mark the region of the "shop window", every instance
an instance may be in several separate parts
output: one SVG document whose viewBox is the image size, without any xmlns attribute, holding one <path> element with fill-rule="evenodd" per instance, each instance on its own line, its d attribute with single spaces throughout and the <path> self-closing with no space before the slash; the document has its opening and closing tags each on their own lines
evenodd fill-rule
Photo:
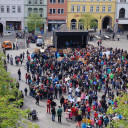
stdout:
<svg viewBox="0 0 128 128">
<path fill-rule="evenodd" d="M 21 30 L 21 22 L 13 21 L 7 21 L 6 24 L 6 30 L 12 31 L 17 30 Z"/>
</svg>

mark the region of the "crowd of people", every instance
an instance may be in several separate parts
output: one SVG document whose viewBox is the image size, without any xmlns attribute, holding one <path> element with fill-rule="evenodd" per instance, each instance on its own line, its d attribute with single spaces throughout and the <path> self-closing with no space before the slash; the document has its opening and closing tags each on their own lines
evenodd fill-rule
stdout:
<svg viewBox="0 0 128 128">
<path fill-rule="evenodd" d="M 100 48 L 96 48 L 91 45 L 88 45 L 87 48 L 82 49 L 76 48 L 78 49 L 72 49 L 69 52 L 60 54 L 59 52 L 52 51 L 52 49 L 48 48 L 42 54 L 40 51 L 34 52 L 30 55 L 29 52 L 27 55 L 28 59 L 26 64 L 27 72 L 25 76 L 26 82 L 29 86 L 30 90 L 30 95 L 36 98 L 36 104 L 39 105 L 40 99 L 47 99 L 47 113 L 52 113 L 52 121 L 55 121 L 56 110 L 56 103 L 53 99 L 60 99 L 60 104 L 57 111 L 58 118 L 58 122 L 61 122 L 61 118 L 62 112 L 65 112 L 65 118 L 73 121 L 77 121 L 77 127 L 81 127 L 81 120 L 82 122 L 82 128 L 94 128 L 92 127 L 101 128 L 106 127 L 110 123 L 112 119 L 122 119 L 122 115 L 114 114 L 109 117 L 106 113 L 109 106 L 113 104 L 113 109 L 118 107 L 117 103 L 114 99 L 115 97 L 120 95 L 122 92 L 126 92 L 126 89 L 128 81 L 128 56 L 127 51 L 120 49 L 107 48 L 100 46 Z"/>
</svg>

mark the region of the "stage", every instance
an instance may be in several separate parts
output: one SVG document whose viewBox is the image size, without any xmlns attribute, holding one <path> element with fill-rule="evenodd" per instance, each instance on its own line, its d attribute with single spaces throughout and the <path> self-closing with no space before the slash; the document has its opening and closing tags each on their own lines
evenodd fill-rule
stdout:
<svg viewBox="0 0 128 128">
<path fill-rule="evenodd" d="M 80 47 L 81 48 L 85 48 L 88 43 L 88 32 L 86 31 L 78 31 L 72 30 L 74 31 L 54 31 L 53 34 L 53 44 L 55 48 L 60 49 L 72 48 L 76 48 Z"/>
</svg>

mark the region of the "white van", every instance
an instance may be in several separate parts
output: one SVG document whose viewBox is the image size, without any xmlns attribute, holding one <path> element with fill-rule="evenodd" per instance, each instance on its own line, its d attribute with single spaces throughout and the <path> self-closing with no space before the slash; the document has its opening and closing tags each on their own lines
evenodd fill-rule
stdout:
<svg viewBox="0 0 128 128">
<path fill-rule="evenodd" d="M 37 38 L 36 45 L 39 46 L 45 45 L 44 44 L 44 38 L 43 40 L 42 36 L 38 36 Z"/>
</svg>

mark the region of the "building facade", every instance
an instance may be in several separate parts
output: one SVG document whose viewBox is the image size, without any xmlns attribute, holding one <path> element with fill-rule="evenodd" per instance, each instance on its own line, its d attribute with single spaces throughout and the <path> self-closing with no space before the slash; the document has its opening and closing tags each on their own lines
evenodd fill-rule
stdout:
<svg viewBox="0 0 128 128">
<path fill-rule="evenodd" d="M 114 27 L 115 23 L 115 14 L 116 4 L 116 0 L 78 0 L 80 1 L 76 0 L 68 0 L 68 4 L 67 19 L 68 23 L 67 24 L 70 29 L 82 29 L 85 27 L 82 27 L 81 20 L 82 16 L 87 13 L 92 15 L 95 19 L 98 25 L 97 28 L 98 29 L 100 30 L 109 28 L 110 27 Z"/>
<path fill-rule="evenodd" d="M 117 0 L 117 5 L 116 9 L 117 7 L 116 11 L 117 9 L 116 13 L 117 12 L 116 16 L 116 20 L 117 28 L 121 29 L 128 30 L 128 0 Z"/>
<path fill-rule="evenodd" d="M 44 20 L 42 22 L 41 28 L 37 28 L 36 31 L 37 32 L 39 32 L 43 30 L 45 32 L 46 32 L 47 26 L 47 21 L 46 23 L 47 15 L 47 0 L 25 0 L 25 29 L 26 33 L 28 30 L 27 19 L 31 14 L 32 13 L 37 13 L 41 16 L 40 17 L 44 18 Z"/>
<path fill-rule="evenodd" d="M 67 19 L 67 0 L 47 0 L 47 11 L 48 21 L 47 20 L 48 27 L 48 31 L 51 31 L 55 29 L 59 29 L 62 24 L 66 24 L 67 20 L 66 17 Z"/>
<path fill-rule="evenodd" d="M 13 32 L 21 30 L 24 31 L 24 0 L 0 0 L 0 34 L 1 32 L 4 33 L 13 33 Z"/>
</svg>

